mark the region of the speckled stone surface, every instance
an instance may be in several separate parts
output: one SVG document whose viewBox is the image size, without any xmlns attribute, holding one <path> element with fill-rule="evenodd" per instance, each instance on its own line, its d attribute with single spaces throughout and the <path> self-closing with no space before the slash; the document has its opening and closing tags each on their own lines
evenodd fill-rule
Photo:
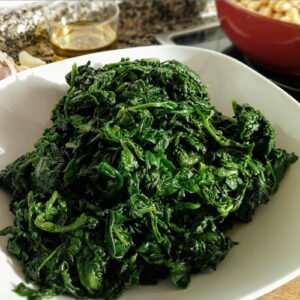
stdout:
<svg viewBox="0 0 300 300">
<path fill-rule="evenodd" d="M 0 50 L 7 52 L 11 56 L 15 58 L 18 52 L 23 49 L 27 46 L 34 44 L 38 41 L 39 37 L 40 36 L 36 33 L 36 29 L 39 24 L 44 21 L 41 5 L 36 5 L 32 7 L 23 7 L 19 9 L 15 9 L 11 10 L 3 9 L 0 12 Z"/>
<path fill-rule="evenodd" d="M 118 35 L 118 47 L 122 48 L 157 44 L 153 34 L 173 30 L 178 30 L 202 23 L 203 21 L 200 16 L 200 14 L 206 6 L 207 0 L 123 0 L 120 4 L 120 13 Z M 55 60 L 51 47 L 48 41 L 46 32 L 43 29 L 43 24 L 45 20 L 43 11 L 47 11 L 46 5 L 36 5 L 33 7 L 29 7 L 7 12 L 0 12 L 0 50 L 4 51 L 17 60 L 17 55 L 19 51 L 24 49 L 33 55 L 43 59 L 48 62 Z"/>
</svg>

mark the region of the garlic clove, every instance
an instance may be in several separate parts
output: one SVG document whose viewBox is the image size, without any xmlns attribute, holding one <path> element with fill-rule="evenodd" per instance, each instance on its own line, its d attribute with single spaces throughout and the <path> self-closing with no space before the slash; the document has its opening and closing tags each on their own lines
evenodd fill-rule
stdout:
<svg viewBox="0 0 300 300">
<path fill-rule="evenodd" d="M 16 68 L 18 72 L 24 71 L 30 69 L 30 67 L 23 65 L 17 65 Z"/>
<path fill-rule="evenodd" d="M 39 66 L 44 65 L 47 63 L 38 58 L 32 56 L 27 52 L 23 50 L 19 53 L 19 57 L 20 65 L 26 66 L 30 68 Z"/>
</svg>

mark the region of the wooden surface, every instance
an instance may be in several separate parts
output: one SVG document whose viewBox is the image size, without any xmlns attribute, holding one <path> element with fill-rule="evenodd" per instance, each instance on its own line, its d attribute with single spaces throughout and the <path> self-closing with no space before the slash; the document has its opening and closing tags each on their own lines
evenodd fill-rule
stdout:
<svg viewBox="0 0 300 300">
<path fill-rule="evenodd" d="M 300 276 L 273 291 L 257 299 L 258 300 L 300 300 Z"/>
</svg>

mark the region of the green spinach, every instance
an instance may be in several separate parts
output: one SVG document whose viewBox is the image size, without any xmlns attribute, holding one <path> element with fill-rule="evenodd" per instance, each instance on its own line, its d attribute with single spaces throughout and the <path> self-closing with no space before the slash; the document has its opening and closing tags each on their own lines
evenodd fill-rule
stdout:
<svg viewBox="0 0 300 300">
<path fill-rule="evenodd" d="M 233 102 L 234 117 L 228 117 L 219 112 L 212 106 L 205 86 L 196 73 L 177 61 L 161 62 L 155 59 L 145 59 L 133 61 L 125 60 L 96 69 L 87 64 L 78 68 L 75 64 L 66 78 L 70 88 L 55 108 L 52 117 L 53 124 L 36 143 L 33 151 L 24 155 L 0 172 L 0 185 L 12 194 L 11 209 L 15 216 L 14 225 L 0 231 L 1 235 L 11 234 L 7 250 L 21 261 L 27 282 L 36 284 L 39 288 L 34 290 L 21 283 L 14 291 L 32 300 L 66 293 L 75 297 L 103 297 L 107 299 L 115 299 L 134 284 L 154 284 L 167 276 L 176 287 L 184 288 L 188 286 L 192 274 L 208 269 L 215 269 L 235 243 L 225 236 L 224 232 L 228 223 L 238 220 L 247 222 L 251 220 L 256 207 L 268 201 L 270 195 L 276 191 L 279 183 L 290 164 L 296 161 L 297 155 L 275 148 L 274 130 L 264 116 L 249 105 Z"/>
</svg>

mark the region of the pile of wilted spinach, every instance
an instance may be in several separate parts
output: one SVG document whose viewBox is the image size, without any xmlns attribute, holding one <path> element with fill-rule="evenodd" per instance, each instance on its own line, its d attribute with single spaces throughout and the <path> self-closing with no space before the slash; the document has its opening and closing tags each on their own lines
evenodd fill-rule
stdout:
<svg viewBox="0 0 300 300">
<path fill-rule="evenodd" d="M 34 151 L 24 155 L 8 166 L 0 174 L 0 185 L 12 194 L 11 209 L 15 216 L 14 225 L 1 231 L 2 235 L 11 234 L 7 250 L 21 261 L 27 281 L 39 285 L 39 290 L 32 290 L 21 283 L 16 289 L 17 293 L 35 299 L 60 294 L 70 294 L 76 297 L 103 297 L 107 299 L 115 299 L 125 290 L 136 284 L 153 284 L 168 276 L 174 285 L 184 288 L 188 285 L 191 275 L 207 269 L 214 269 L 234 244 L 223 232 L 235 220 L 250 221 L 256 207 L 268 201 L 269 196 L 277 190 L 279 182 L 290 164 L 296 161 L 297 157 L 281 149 L 275 148 L 273 128 L 261 113 L 248 105 L 240 105 L 233 101 L 234 117 L 224 116 L 212 106 L 205 86 L 196 74 L 185 66 L 175 61 L 160 62 L 154 58 L 134 61 L 123 60 L 94 70 L 89 64 L 73 68 L 66 78 L 70 88 L 55 108 L 52 117 L 53 124 L 36 143 Z"/>
</svg>

